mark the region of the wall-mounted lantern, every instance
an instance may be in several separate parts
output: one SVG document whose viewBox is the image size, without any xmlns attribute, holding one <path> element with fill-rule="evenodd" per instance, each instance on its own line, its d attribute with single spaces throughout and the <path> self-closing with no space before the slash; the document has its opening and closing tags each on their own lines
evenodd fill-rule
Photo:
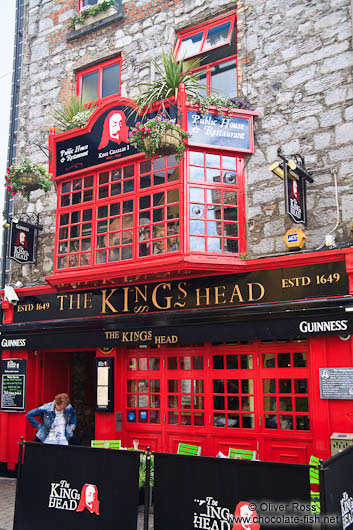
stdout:
<svg viewBox="0 0 353 530">
<path fill-rule="evenodd" d="M 306 182 L 314 183 L 311 173 L 306 170 L 304 157 L 298 154 L 295 154 L 288 157 L 283 156 L 280 147 L 277 152 L 281 162 L 277 161 L 272 164 L 269 168 L 274 174 L 281 178 L 284 182 L 285 200 L 286 212 L 295 223 L 303 223 L 306 227 L 307 223 L 306 200 Z"/>
</svg>

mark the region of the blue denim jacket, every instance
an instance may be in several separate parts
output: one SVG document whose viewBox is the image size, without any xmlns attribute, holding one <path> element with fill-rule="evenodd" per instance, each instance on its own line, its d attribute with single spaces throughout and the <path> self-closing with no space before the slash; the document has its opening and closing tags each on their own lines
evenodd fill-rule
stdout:
<svg viewBox="0 0 353 530">
<path fill-rule="evenodd" d="M 30 411 L 26 415 L 26 417 L 29 421 L 37 430 L 36 436 L 43 442 L 47 437 L 55 418 L 55 402 L 52 401 Z M 66 421 L 65 435 L 67 440 L 71 439 L 73 435 L 73 427 L 75 427 L 77 422 L 77 417 L 75 409 L 69 404 L 64 410 L 64 414 Z M 35 419 L 36 416 L 40 416 L 43 423 L 41 423 Z"/>
</svg>

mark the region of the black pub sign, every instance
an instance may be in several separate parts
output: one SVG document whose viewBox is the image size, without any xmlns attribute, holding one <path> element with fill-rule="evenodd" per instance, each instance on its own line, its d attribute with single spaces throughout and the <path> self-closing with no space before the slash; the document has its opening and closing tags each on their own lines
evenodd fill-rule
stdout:
<svg viewBox="0 0 353 530">
<path fill-rule="evenodd" d="M 232 307 L 249 306 L 254 304 L 296 300 L 301 300 L 344 295 L 348 294 L 348 282 L 344 261 L 311 265 L 258 271 L 241 274 L 212 276 L 190 279 L 165 281 L 100 288 L 71 292 L 62 292 L 22 297 L 15 308 L 14 315 L 14 323 L 58 319 L 69 319 L 87 317 L 137 315 L 135 314 L 191 310 Z"/>
<path fill-rule="evenodd" d="M 36 252 L 37 242 L 38 226 L 33 225 L 20 220 L 20 221 L 12 219 L 10 226 L 10 231 L 9 258 L 20 264 L 35 263 L 36 261 Z"/>
<path fill-rule="evenodd" d="M 306 205 L 306 182 L 304 178 L 300 177 L 299 176 L 298 180 L 294 178 L 287 178 L 285 182 L 285 196 L 286 212 L 292 220 L 296 223 L 302 223 L 306 225 L 307 218 Z"/>
</svg>

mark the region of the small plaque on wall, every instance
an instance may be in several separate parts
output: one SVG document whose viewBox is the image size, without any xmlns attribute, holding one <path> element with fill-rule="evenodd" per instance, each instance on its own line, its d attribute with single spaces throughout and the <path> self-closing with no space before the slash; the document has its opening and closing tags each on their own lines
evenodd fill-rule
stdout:
<svg viewBox="0 0 353 530">
<path fill-rule="evenodd" d="M 96 359 L 96 411 L 105 412 L 114 412 L 114 357 L 100 357 Z"/>
<path fill-rule="evenodd" d="M 353 400 L 353 368 L 349 367 L 343 368 L 319 368 L 320 376 L 320 399 L 334 399 Z"/>
</svg>

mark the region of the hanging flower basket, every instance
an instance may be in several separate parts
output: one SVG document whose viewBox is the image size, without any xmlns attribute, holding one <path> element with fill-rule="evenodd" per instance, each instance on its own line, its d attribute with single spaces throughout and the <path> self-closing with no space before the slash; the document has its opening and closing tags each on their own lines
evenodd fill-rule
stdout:
<svg viewBox="0 0 353 530">
<path fill-rule="evenodd" d="M 178 147 L 183 141 L 183 137 L 180 131 L 173 129 L 168 129 L 160 135 L 159 145 L 154 149 L 154 155 L 165 156 L 177 153 Z M 145 151 L 150 153 L 152 145 L 152 138 L 145 138 L 144 141 Z"/>
<path fill-rule="evenodd" d="M 51 182 L 50 180 L 51 176 L 42 165 L 35 164 L 29 160 L 25 159 L 21 165 L 11 165 L 7 170 L 7 174 L 5 177 L 5 185 L 9 193 L 14 196 L 18 193 L 23 195 L 28 201 L 31 192 L 40 189 L 47 193 L 51 187 Z"/>
<path fill-rule="evenodd" d="M 175 154 L 178 160 L 182 159 L 185 149 L 185 145 L 184 140 L 191 136 L 172 120 L 167 118 L 165 113 L 161 113 L 155 117 L 146 121 L 145 123 L 137 122 L 129 133 L 130 142 L 136 146 L 140 152 L 145 152 L 146 157 L 151 157 L 156 155 L 161 156 L 165 156 Z"/>
<path fill-rule="evenodd" d="M 19 185 L 20 183 L 23 187 L 24 191 L 31 192 L 36 190 L 40 188 L 40 183 L 38 182 L 38 178 L 36 174 L 32 173 L 25 173 L 21 175 L 20 175 L 18 179 Z"/>
</svg>

